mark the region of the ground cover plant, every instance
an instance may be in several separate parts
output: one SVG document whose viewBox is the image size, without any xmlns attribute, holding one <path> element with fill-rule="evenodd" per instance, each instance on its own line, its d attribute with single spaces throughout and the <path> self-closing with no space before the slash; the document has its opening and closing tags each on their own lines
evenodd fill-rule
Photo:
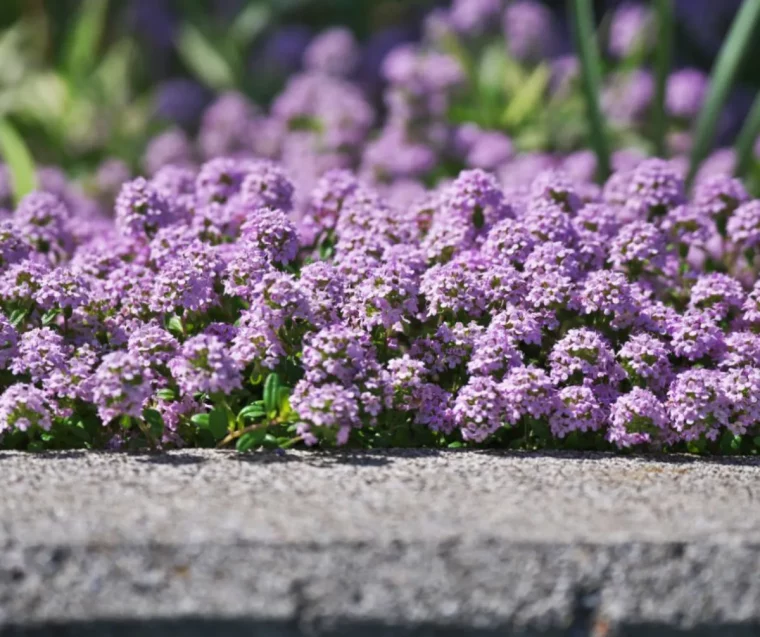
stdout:
<svg viewBox="0 0 760 637">
<path fill-rule="evenodd" d="M 461 0 L 427 15 L 421 40 L 392 46 L 378 66 L 383 88 L 379 106 L 361 73 L 362 49 L 348 29 L 330 28 L 302 50 L 303 70 L 290 76 L 267 109 L 236 91 L 223 92 L 204 112 L 197 130 L 172 127 L 149 140 L 138 166 L 110 156 L 82 180 L 51 166 L 37 168 L 11 120 L 0 120 L 0 144 L 9 162 L 0 168 L 0 447 L 36 450 L 77 447 L 164 448 L 187 445 L 285 448 L 300 445 L 582 448 L 754 453 L 760 448 L 760 259 L 760 200 L 754 198 L 758 166 L 754 149 L 760 113 L 749 112 L 733 148 L 721 148 L 705 158 L 708 143 L 732 115 L 724 100 L 741 55 L 721 54 L 713 82 L 695 68 L 648 73 L 644 61 L 668 59 L 646 41 L 653 24 L 667 25 L 668 11 L 627 4 L 612 14 L 606 46 L 619 69 L 598 85 L 599 51 L 586 47 L 579 59 L 550 53 L 557 18 L 540 3 Z M 569 2 L 577 36 L 592 26 L 589 2 Z M 750 38 L 734 28 L 727 44 L 741 52 Z M 756 23 L 747 3 L 734 24 Z"/>
</svg>

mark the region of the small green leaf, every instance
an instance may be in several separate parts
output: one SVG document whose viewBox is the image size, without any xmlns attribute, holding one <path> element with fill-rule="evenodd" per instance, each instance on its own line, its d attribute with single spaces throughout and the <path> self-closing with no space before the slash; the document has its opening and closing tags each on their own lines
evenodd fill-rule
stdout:
<svg viewBox="0 0 760 637">
<path fill-rule="evenodd" d="M 64 68 L 69 77 L 81 79 L 91 72 L 98 58 L 97 50 L 105 29 L 109 3 L 108 0 L 84 0 L 80 3 L 80 7 L 74 27 L 68 30 L 69 35 L 64 46 Z"/>
<path fill-rule="evenodd" d="M 202 428 L 208 429 L 209 427 L 210 418 L 208 413 L 204 413 L 200 414 L 196 414 L 191 417 L 191 422 L 196 425 Z"/>
<path fill-rule="evenodd" d="M 157 396 L 161 399 L 167 401 L 173 401 L 176 397 L 174 390 L 170 389 L 161 389 L 157 391 Z"/>
<path fill-rule="evenodd" d="M 757 436 L 753 438 L 753 442 L 755 446 L 760 447 L 760 436 Z"/>
<path fill-rule="evenodd" d="M 187 22 L 181 28 L 177 40 L 177 49 L 182 59 L 187 66 L 196 76 L 200 80 L 213 89 L 219 91 L 231 88 L 235 85 L 235 77 L 232 67 L 219 51 L 203 34 L 200 30 Z"/>
<path fill-rule="evenodd" d="M 453 449 L 463 448 L 464 447 L 464 443 L 460 441 L 456 441 L 451 443 L 448 445 L 448 448 Z"/>
<path fill-rule="evenodd" d="M 265 382 L 263 394 L 263 397 L 265 409 L 268 414 L 273 414 L 277 412 L 279 396 L 280 380 L 279 375 L 273 372 L 269 374 Z"/>
<path fill-rule="evenodd" d="M 42 324 L 44 328 L 52 324 L 56 321 L 58 316 L 63 312 L 58 308 L 53 308 L 44 314 L 42 318 Z"/>
<path fill-rule="evenodd" d="M 266 412 L 262 405 L 253 404 L 252 405 L 248 405 L 241 409 L 237 417 L 239 421 L 243 421 L 245 419 L 255 420 L 259 418 L 263 418 L 266 414 Z"/>
<path fill-rule="evenodd" d="M 18 309 L 12 312 L 9 319 L 10 323 L 16 328 L 25 320 L 29 313 L 29 310 L 25 308 L 21 309 Z"/>
<path fill-rule="evenodd" d="M 150 427 L 151 433 L 157 438 L 163 435 L 165 425 L 161 413 L 154 409 L 145 409 L 143 412 L 143 418 Z"/>
<path fill-rule="evenodd" d="M 505 110 L 503 117 L 503 123 L 508 126 L 516 127 L 523 123 L 530 115 L 539 109 L 550 79 L 551 74 L 548 66 L 544 64 L 539 66 L 533 71 L 519 91 L 514 96 Z"/>
<path fill-rule="evenodd" d="M 267 435 L 266 428 L 262 427 L 245 434 L 238 439 L 236 446 L 237 451 L 243 453 L 255 447 L 258 447 L 262 445 Z"/>
<path fill-rule="evenodd" d="M 23 139 L 9 121 L 0 117 L 0 154 L 9 169 L 13 186 L 14 198 L 17 203 L 27 194 L 37 188 L 37 180 L 35 164 L 31 154 Z"/>
<path fill-rule="evenodd" d="M 230 37 L 240 48 L 244 48 L 250 45 L 256 37 L 266 29 L 272 18 L 272 11 L 270 7 L 259 3 L 249 3 L 236 17 L 233 22 L 230 29 Z"/>
<path fill-rule="evenodd" d="M 228 432 L 228 419 L 226 410 L 222 407 L 216 407 L 209 413 L 209 430 L 215 439 L 219 440 L 225 436 Z"/>
<path fill-rule="evenodd" d="M 182 320 L 179 316 L 172 316 L 167 323 L 167 329 L 173 334 L 179 336 L 184 336 L 184 326 Z"/>
</svg>

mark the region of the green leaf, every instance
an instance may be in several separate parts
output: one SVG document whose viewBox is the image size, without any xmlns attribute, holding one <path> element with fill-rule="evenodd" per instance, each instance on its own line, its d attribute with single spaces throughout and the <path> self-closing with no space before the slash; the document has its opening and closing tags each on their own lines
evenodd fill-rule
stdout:
<svg viewBox="0 0 760 637">
<path fill-rule="evenodd" d="M 186 23 L 181 28 L 177 40 L 177 49 L 182 60 L 197 78 L 213 89 L 219 91 L 231 88 L 235 85 L 235 76 L 231 65 L 198 29 L 192 25 Z"/>
<path fill-rule="evenodd" d="M 697 120 L 690 162 L 688 181 L 692 181 L 701 163 L 707 155 L 714 138 L 717 124 L 723 110 L 724 103 L 733 84 L 740 64 L 753 42 L 753 34 L 760 15 L 760 0 L 745 0 L 735 17 L 730 30 L 721 49 L 712 71 L 707 95 Z"/>
<path fill-rule="evenodd" d="M 222 439 L 228 432 L 228 419 L 226 410 L 222 407 L 216 407 L 209 413 L 209 430 L 216 440 Z"/>
<path fill-rule="evenodd" d="M 161 413 L 154 409 L 145 409 L 143 412 L 143 418 L 148 424 L 153 435 L 158 438 L 163 434 L 165 425 Z"/>
<path fill-rule="evenodd" d="M 6 164 L 10 173 L 13 186 L 14 198 L 17 203 L 27 194 L 37 188 L 37 178 L 34 160 L 25 142 L 8 120 L 0 117 L 0 153 Z"/>
<path fill-rule="evenodd" d="M 80 3 L 80 7 L 74 27 L 70 29 L 64 47 L 64 69 L 69 78 L 82 79 L 92 71 L 97 60 L 97 51 L 105 29 L 109 5 L 108 0 L 84 0 Z"/>
<path fill-rule="evenodd" d="M 464 447 L 464 443 L 460 441 L 456 441 L 451 443 L 447 446 L 450 449 L 455 449 L 462 448 Z"/>
<path fill-rule="evenodd" d="M 665 157 L 666 143 L 667 119 L 665 101 L 667 80 L 671 70 L 673 43 L 673 0 L 654 0 L 657 24 L 657 45 L 655 53 L 656 81 L 656 86 L 652 117 L 653 123 L 653 135 L 657 156 Z"/>
<path fill-rule="evenodd" d="M 184 326 L 181 317 L 176 316 L 172 316 L 169 320 L 167 324 L 167 328 L 172 334 L 180 336 L 184 336 Z"/>
<path fill-rule="evenodd" d="M 262 427 L 245 434 L 238 439 L 236 446 L 237 451 L 243 453 L 255 447 L 258 447 L 262 445 L 267 435 L 266 427 Z"/>
<path fill-rule="evenodd" d="M 752 162 L 756 140 L 760 137 L 760 91 L 757 96 L 738 136 L 736 142 L 737 168 L 736 172 L 739 177 L 745 176 Z"/>
<path fill-rule="evenodd" d="M 196 425 L 202 428 L 209 429 L 210 417 L 208 413 L 203 413 L 201 414 L 196 414 L 191 417 L 191 422 Z"/>
<path fill-rule="evenodd" d="M 268 375 L 264 385 L 263 397 L 265 409 L 268 414 L 276 414 L 278 406 L 280 382 L 280 378 L 278 374 L 273 372 Z"/>
<path fill-rule="evenodd" d="M 44 328 L 54 323 L 59 315 L 62 313 L 60 308 L 53 308 L 44 314 L 41 321 Z"/>
<path fill-rule="evenodd" d="M 229 33 L 230 38 L 235 42 L 238 47 L 244 48 L 250 45 L 256 37 L 262 33 L 268 26 L 272 18 L 272 12 L 271 8 L 262 4 L 254 3 L 249 3 L 236 17 L 231 26 Z"/>
<path fill-rule="evenodd" d="M 576 47 L 580 56 L 582 85 L 586 100 L 587 114 L 590 132 L 590 144 L 597 157 L 597 178 L 604 181 L 610 174 L 610 148 L 606 124 L 600 107 L 599 98 L 601 94 L 602 74 L 602 68 L 597 39 L 594 29 L 594 17 L 592 0 L 572 0 L 570 15 Z"/>
<path fill-rule="evenodd" d="M 176 397 L 174 390 L 170 389 L 161 389 L 157 391 L 157 396 L 163 400 L 168 401 L 173 401 Z"/>
<path fill-rule="evenodd" d="M 21 308 L 23 309 L 18 309 L 12 312 L 9 318 L 10 323 L 16 328 L 24 322 L 30 311 L 26 308 Z"/>
<path fill-rule="evenodd" d="M 507 126 L 516 127 L 522 124 L 532 113 L 541 108 L 541 103 L 550 79 L 551 73 L 547 65 L 540 65 L 533 71 L 519 91 L 514 96 L 505 110 L 503 117 L 503 123 Z"/>
<path fill-rule="evenodd" d="M 259 418 L 266 416 L 266 412 L 262 405 L 255 404 L 251 404 L 253 405 L 248 405 L 242 408 L 238 414 L 237 419 L 242 422 L 245 419 L 255 420 Z"/>
</svg>

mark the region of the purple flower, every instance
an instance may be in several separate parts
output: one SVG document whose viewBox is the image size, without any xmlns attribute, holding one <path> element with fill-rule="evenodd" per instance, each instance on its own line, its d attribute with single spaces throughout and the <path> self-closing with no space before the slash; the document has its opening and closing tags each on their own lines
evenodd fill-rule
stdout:
<svg viewBox="0 0 760 637">
<path fill-rule="evenodd" d="M 629 379 L 635 383 L 641 383 L 646 387 L 659 394 L 669 386 L 673 375 L 672 367 L 669 358 L 670 351 L 667 345 L 661 340 L 646 333 L 639 333 L 631 336 L 618 352 L 618 356 Z"/>
<path fill-rule="evenodd" d="M 730 312 L 740 310 L 745 302 L 746 295 L 740 282 L 728 275 L 720 273 L 711 273 L 699 276 L 691 291 L 690 302 L 690 307 L 695 309 L 704 311 L 720 320 L 726 318 Z"/>
<path fill-rule="evenodd" d="M 301 288 L 307 296 L 315 325 L 323 327 L 339 322 L 346 298 L 347 281 L 345 277 L 336 266 L 322 261 L 318 261 L 307 265 L 301 268 L 299 283 Z"/>
<path fill-rule="evenodd" d="M 387 330 L 402 329 L 403 325 L 419 315 L 420 309 L 419 297 L 421 292 L 419 275 L 409 264 L 400 259 L 394 259 L 371 270 L 368 275 L 356 288 L 346 309 L 348 315 L 366 329 L 370 330 L 377 326 L 381 326 Z"/>
<path fill-rule="evenodd" d="M 146 324 L 131 334 L 128 343 L 128 351 L 149 366 L 164 365 L 177 354 L 179 344 L 176 339 L 165 329 L 155 324 Z"/>
<path fill-rule="evenodd" d="M 538 174 L 533 181 L 530 188 L 530 195 L 532 199 L 558 205 L 564 212 L 573 214 L 581 208 L 581 201 L 569 176 L 564 172 L 557 170 L 547 170 Z"/>
<path fill-rule="evenodd" d="M 16 330 L 4 315 L 0 313 L 0 369 L 6 369 L 9 365 L 18 355 L 18 334 Z"/>
<path fill-rule="evenodd" d="M 513 56 L 520 60 L 539 60 L 550 55 L 553 51 L 555 44 L 555 31 L 552 14 L 544 5 L 534 0 L 519 0 L 509 4 L 506 9 L 504 15 L 503 27 L 508 49 Z"/>
<path fill-rule="evenodd" d="M 438 316 L 445 313 L 455 317 L 462 316 L 476 318 L 484 313 L 486 306 L 486 299 L 483 283 L 477 273 L 463 261 L 456 260 L 446 264 L 436 264 L 423 275 L 419 291 L 425 296 L 427 303 L 427 317 Z"/>
<path fill-rule="evenodd" d="M 747 331 L 742 331 L 729 333 L 725 339 L 725 350 L 719 364 L 723 368 L 729 369 L 747 366 L 760 367 L 760 335 Z"/>
<path fill-rule="evenodd" d="M 507 420 L 514 425 L 523 417 L 542 418 L 549 416 L 557 406 L 557 393 L 548 375 L 541 369 L 532 365 L 514 367 L 508 374 L 500 386 L 504 401 L 507 408 Z"/>
<path fill-rule="evenodd" d="M 695 310 L 690 310 L 675 319 L 670 326 L 673 350 L 676 355 L 691 361 L 695 361 L 707 357 L 717 357 L 721 355 L 725 347 L 724 334 L 716 323 L 714 317 L 707 313 Z"/>
<path fill-rule="evenodd" d="M 593 390 L 587 386 L 571 386 L 561 389 L 558 393 L 557 408 L 550 416 L 549 421 L 552 434 L 560 439 L 565 437 L 573 431 L 597 431 L 603 426 L 606 420 L 606 411 L 603 406 L 598 400 Z"/>
<path fill-rule="evenodd" d="M 345 444 L 348 439 L 351 429 L 361 426 L 359 407 L 359 391 L 354 387 L 347 387 L 337 383 L 330 383 L 322 385 L 315 385 L 306 380 L 301 380 L 297 384 L 290 399 L 291 406 L 299 417 L 298 431 L 307 444 L 315 444 L 317 440 L 313 430 L 330 429 L 336 430 L 337 444 Z"/>
<path fill-rule="evenodd" d="M 504 326 L 493 322 L 486 330 L 475 339 L 472 356 L 467 366 L 468 372 L 474 376 L 501 376 L 514 366 L 522 365 L 522 355 L 511 335 Z"/>
<path fill-rule="evenodd" d="M 125 235 L 137 238 L 151 238 L 159 228 L 169 225 L 173 221 L 171 207 L 166 197 L 159 192 L 156 188 L 143 178 L 140 177 L 124 184 L 121 189 L 115 203 L 115 219 L 118 230 Z"/>
<path fill-rule="evenodd" d="M 229 349 L 223 341 L 217 337 L 205 334 L 200 334 L 189 339 L 181 346 L 180 353 L 169 362 L 169 368 L 175 380 L 183 393 L 190 395 L 197 393 L 228 393 L 240 387 L 241 379 L 239 367 L 232 357 Z"/>
<path fill-rule="evenodd" d="M 51 253 L 56 259 L 60 259 L 72 249 L 72 238 L 68 228 L 71 217 L 71 213 L 63 201 L 57 196 L 48 192 L 34 192 L 25 196 L 16 209 L 14 216 L 15 225 L 24 241 L 32 246 L 38 251 L 44 253 Z"/>
<path fill-rule="evenodd" d="M 195 185 L 198 201 L 202 204 L 225 203 L 239 194 L 244 178 L 248 175 L 251 165 L 250 161 L 237 159 L 230 157 L 218 157 L 205 163 L 201 166 L 196 178 Z"/>
<path fill-rule="evenodd" d="M 714 174 L 695 183 L 692 205 L 703 215 L 716 221 L 720 227 L 724 228 L 729 217 L 740 205 L 749 201 L 749 195 L 740 180 L 733 178 L 726 174 Z"/>
<path fill-rule="evenodd" d="M 65 343 L 63 337 L 49 328 L 37 328 L 22 334 L 18 346 L 18 355 L 11 363 L 10 369 L 15 375 L 28 374 L 33 382 L 43 382 L 54 370 L 64 368 L 70 353 L 69 348 Z"/>
<path fill-rule="evenodd" d="M 624 2 L 615 11 L 611 19 L 609 30 L 609 50 L 615 57 L 622 58 L 631 56 L 648 47 L 651 41 L 651 30 L 653 19 L 651 11 L 648 7 L 640 3 Z"/>
<path fill-rule="evenodd" d="M 500 221 L 491 228 L 483 245 L 482 252 L 490 261 L 507 260 L 515 265 L 522 265 L 528 257 L 536 244 L 536 240 L 524 223 L 510 218 L 506 218 Z"/>
<path fill-rule="evenodd" d="M 743 250 L 748 250 L 756 248 L 760 243 L 760 200 L 752 200 L 737 207 L 736 209 L 728 220 L 727 229 L 728 236 L 731 241 Z"/>
<path fill-rule="evenodd" d="M 304 52 L 304 65 L 307 69 L 336 76 L 350 76 L 358 65 L 360 54 L 358 44 L 350 30 L 342 27 L 336 27 L 326 30 L 314 38 Z"/>
<path fill-rule="evenodd" d="M 255 213 L 241 228 L 242 239 L 253 247 L 265 254 L 270 261 L 276 264 L 285 265 L 295 260 L 298 254 L 299 244 L 296 230 L 294 225 L 283 211 L 276 209 L 260 208 Z"/>
<path fill-rule="evenodd" d="M 689 119 L 696 117 L 702 107 L 708 86 L 708 78 L 701 70 L 688 68 L 671 73 L 667 81 L 666 98 L 666 108 L 671 116 L 680 118 Z"/>
<path fill-rule="evenodd" d="M 760 281 L 757 281 L 742 307 L 743 313 L 743 320 L 751 324 L 755 324 L 760 323 Z"/>
<path fill-rule="evenodd" d="M 150 370 L 145 367 L 142 359 L 132 356 L 126 352 L 114 352 L 105 356 L 96 371 L 93 378 L 93 401 L 98 409 L 98 414 L 105 425 L 116 417 L 125 416 L 140 418 L 144 404 L 153 393 L 153 376 Z"/>
<path fill-rule="evenodd" d="M 660 441 L 669 437 L 668 427 L 669 427 L 668 415 L 665 407 L 653 393 L 645 389 L 634 387 L 630 393 L 621 395 L 611 407 L 610 424 L 606 438 L 620 449 L 636 445 Z"/>
<path fill-rule="evenodd" d="M 644 221 L 635 221 L 622 227 L 618 235 L 614 238 L 610 247 L 610 261 L 616 268 L 628 270 L 630 273 L 663 268 L 665 261 L 666 244 L 664 235 L 653 224 Z"/>
<path fill-rule="evenodd" d="M 48 432 L 52 426 L 51 409 L 44 392 L 32 385 L 18 383 L 8 387 L 0 397 L 0 437 L 5 431 L 16 430 L 24 432 L 37 427 Z"/>
<path fill-rule="evenodd" d="M 493 316 L 490 327 L 497 326 L 505 331 L 508 336 L 516 342 L 521 342 L 527 344 L 540 345 L 542 340 L 542 326 L 537 314 L 518 306 L 508 306 L 505 310 Z"/>
<path fill-rule="evenodd" d="M 243 314 L 239 322 L 239 328 L 230 345 L 231 357 L 241 369 L 253 365 L 273 370 L 286 355 L 285 349 L 275 330 L 269 323 L 266 317 L 250 311 Z"/>
<path fill-rule="evenodd" d="M 153 283 L 149 307 L 153 312 L 162 313 L 170 313 L 180 309 L 193 312 L 201 312 L 205 311 L 217 302 L 218 298 L 214 289 L 213 271 L 196 266 L 193 260 L 184 254 L 180 254 L 163 265 L 160 272 L 156 276 Z"/>
<path fill-rule="evenodd" d="M 760 422 L 760 371 L 757 367 L 745 366 L 729 370 L 723 377 L 723 390 L 731 408 L 731 414 L 728 429 L 735 435 L 743 435 L 749 431 L 754 432 Z"/>
<path fill-rule="evenodd" d="M 721 428 L 729 425 L 731 404 L 724 390 L 725 378 L 723 373 L 706 369 L 690 369 L 679 374 L 669 389 L 666 406 L 671 425 L 677 434 L 685 441 L 694 441 L 703 437 L 712 440 L 717 438 Z"/>
<path fill-rule="evenodd" d="M 650 220 L 664 215 L 672 208 L 681 205 L 686 202 L 684 180 L 672 163 L 665 160 L 655 158 L 643 161 L 633 170 L 628 188 L 628 198 L 625 204 L 632 215 L 641 220 Z"/>
<path fill-rule="evenodd" d="M 463 439 L 481 443 L 503 425 L 505 421 L 505 403 L 499 383 L 490 376 L 472 376 L 464 387 L 459 391 L 454 402 L 453 413 L 455 424 L 460 428 Z"/>
<path fill-rule="evenodd" d="M 329 382 L 339 382 L 346 386 L 359 383 L 377 371 L 377 366 L 374 349 L 367 335 L 361 331 L 341 324 L 334 324 L 306 337 L 302 355 L 302 362 L 306 378 L 310 382 L 317 384 Z"/>
<path fill-rule="evenodd" d="M 590 274 L 585 281 L 579 295 L 582 312 L 587 315 L 597 313 L 610 320 L 613 327 L 618 328 L 628 327 L 634 323 L 639 310 L 634 298 L 632 289 L 623 273 L 606 270 L 599 270 Z"/>
<path fill-rule="evenodd" d="M 492 30 L 494 22 L 497 22 L 502 11 L 502 0 L 454 0 L 448 15 L 448 22 L 457 33 L 467 36 L 477 37 L 488 31 Z"/>
<path fill-rule="evenodd" d="M 618 233 L 620 226 L 619 213 L 615 206 L 602 203 L 591 203 L 583 206 L 576 215 L 573 221 L 576 227 L 582 232 L 589 232 L 598 234 L 608 239 L 613 237 Z"/>
<path fill-rule="evenodd" d="M 247 300 L 251 299 L 256 286 L 266 274 L 273 273 L 274 269 L 265 254 L 257 248 L 247 243 L 243 242 L 237 244 L 238 249 L 233 257 L 226 265 L 222 277 L 225 293 L 231 296 L 239 296 Z"/>
<path fill-rule="evenodd" d="M 686 204 L 678 206 L 669 210 L 663 219 L 660 228 L 670 236 L 672 240 L 687 249 L 692 246 L 703 246 L 715 232 L 715 227 L 711 217 L 707 215 L 703 209 L 695 205 Z"/>
<path fill-rule="evenodd" d="M 355 192 L 359 185 L 357 178 L 351 171 L 335 169 L 329 171 L 322 176 L 311 193 L 306 213 L 323 229 L 330 229 L 335 227 L 344 202 L 348 196 Z"/>
<path fill-rule="evenodd" d="M 57 267 L 43 277 L 39 288 L 33 298 L 43 310 L 50 310 L 56 308 L 63 310 L 71 310 L 87 303 L 89 296 L 89 284 L 85 278 L 74 273 L 70 269 L 63 267 Z"/>
<path fill-rule="evenodd" d="M 0 270 L 3 270 L 10 265 L 24 260 L 28 258 L 31 252 L 31 247 L 27 241 L 23 238 L 16 225 L 11 220 L 0 220 Z"/>
<path fill-rule="evenodd" d="M 147 145 L 142 161 L 145 171 L 149 176 L 153 176 L 162 168 L 169 165 L 182 166 L 193 166 L 193 151 L 190 141 L 182 129 L 170 129 L 153 138 Z"/>
<path fill-rule="evenodd" d="M 274 329 L 278 329 L 290 321 L 310 321 L 312 317 L 308 299 L 295 278 L 288 274 L 276 271 L 266 272 L 254 285 L 250 296 L 254 309 L 269 319 Z"/>
<path fill-rule="evenodd" d="M 250 209 L 265 208 L 278 209 L 289 213 L 293 207 L 293 196 L 295 188 L 293 184 L 286 175 L 284 170 L 277 164 L 268 160 L 259 160 L 249 163 L 247 171 L 240 188 L 240 193 L 243 204 Z"/>
<path fill-rule="evenodd" d="M 530 231 L 537 243 L 544 242 L 560 243 L 569 246 L 576 245 L 578 238 L 578 234 L 572 222 L 571 216 L 565 212 L 561 205 L 544 199 L 534 199 L 529 204 L 525 215 L 522 220 L 526 227 Z"/>
<path fill-rule="evenodd" d="M 248 126 L 256 115 L 256 107 L 242 94 L 235 92 L 227 92 L 218 97 L 216 101 L 208 107 L 203 116 L 198 137 L 199 146 L 204 157 L 211 158 L 249 151 L 249 144 L 245 132 Z"/>
<path fill-rule="evenodd" d="M 565 336 L 555 345 L 549 356 L 549 362 L 551 369 L 551 378 L 557 384 L 565 383 L 576 384 L 582 383 L 587 384 L 601 382 L 616 385 L 624 376 L 624 372 L 615 359 L 615 354 L 608 342 L 600 333 L 588 328 L 570 329 Z"/>
<path fill-rule="evenodd" d="M 418 338 L 414 341 L 410 349 L 410 355 L 416 359 L 422 360 L 432 373 L 437 374 L 456 369 L 467 363 L 472 352 L 475 341 L 484 329 L 476 323 L 464 324 L 460 322 L 452 326 L 443 323 L 432 335 Z"/>
</svg>

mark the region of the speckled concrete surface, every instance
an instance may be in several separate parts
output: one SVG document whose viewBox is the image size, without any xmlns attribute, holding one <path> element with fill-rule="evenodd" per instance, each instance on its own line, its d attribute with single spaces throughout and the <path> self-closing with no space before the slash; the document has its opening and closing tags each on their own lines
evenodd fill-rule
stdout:
<svg viewBox="0 0 760 637">
<path fill-rule="evenodd" d="M 756 634 L 760 629 L 760 460 L 640 459 L 593 455 L 547 455 L 420 451 L 343 454 L 298 453 L 237 455 L 223 452 L 187 451 L 163 455 L 71 454 L 36 456 L 0 452 L 0 634 L 238 634 L 287 635 L 312 634 L 463 634 L 570 634 L 574 635 L 673 634 L 688 629 L 708 634 Z"/>
</svg>

